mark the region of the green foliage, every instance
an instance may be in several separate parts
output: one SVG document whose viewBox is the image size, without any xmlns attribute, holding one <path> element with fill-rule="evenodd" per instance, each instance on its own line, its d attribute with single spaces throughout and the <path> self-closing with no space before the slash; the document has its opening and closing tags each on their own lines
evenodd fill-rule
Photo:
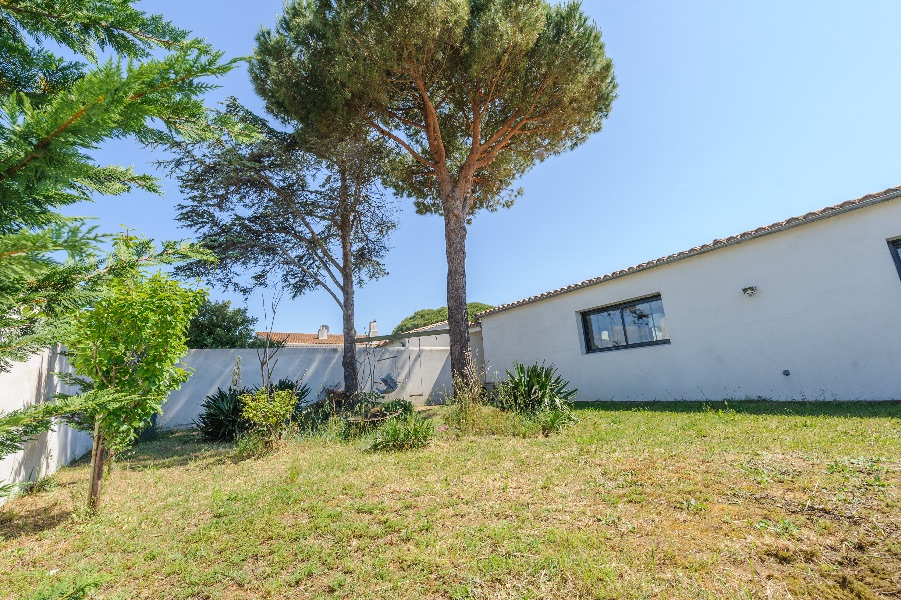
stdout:
<svg viewBox="0 0 901 600">
<path fill-rule="evenodd" d="M 188 323 L 206 295 L 203 291 L 183 288 L 175 281 L 162 274 L 147 276 L 136 271 L 127 276 L 114 279 L 108 283 L 102 296 L 90 309 L 81 311 L 75 318 L 72 334 L 67 341 L 69 360 L 78 375 L 90 378 L 96 390 L 112 390 L 135 395 L 135 401 L 123 406 L 111 406 L 97 413 L 106 442 L 113 450 L 122 449 L 132 442 L 137 432 L 160 408 L 167 395 L 188 379 L 189 373 L 178 365 L 187 352 L 185 341 Z"/>
<path fill-rule="evenodd" d="M 0 235 L 0 321 L 0 371 L 9 370 L 13 361 L 26 359 L 32 353 L 69 337 L 74 316 L 82 308 L 95 303 L 104 292 L 104 286 L 112 279 L 129 276 L 140 268 L 169 265 L 188 260 L 210 260 L 210 254 L 189 243 L 169 241 L 158 245 L 152 240 L 125 234 L 114 237 L 114 250 L 102 259 L 96 258 L 94 244 L 101 238 L 90 229 L 83 229 L 80 221 L 62 220 L 58 225 L 35 233 L 21 233 L 8 236 Z M 70 258 L 62 264 L 55 260 L 53 252 L 68 251 Z"/>
<path fill-rule="evenodd" d="M 135 0 L 18 0 L 0 2 L 0 285 L 0 370 L 8 370 L 11 363 L 66 338 L 71 313 L 93 302 L 104 282 L 115 275 L 120 265 L 101 265 L 95 258 L 101 237 L 79 220 L 61 217 L 54 209 L 82 200 L 90 200 L 96 193 L 119 194 L 135 188 L 159 191 L 155 178 L 124 167 L 97 164 L 90 154 L 105 140 L 129 137 L 149 146 L 173 143 L 176 139 L 214 137 L 223 126 L 238 133 L 241 129 L 225 116 L 209 118 L 199 98 L 210 86 L 203 78 L 221 76 L 237 64 L 221 61 L 222 55 L 163 18 L 134 9 Z M 87 59 L 91 64 L 63 60 L 45 47 L 47 41 Z M 117 55 L 103 63 L 98 62 L 98 49 Z M 59 254 L 66 253 L 68 262 L 60 263 Z"/>
<path fill-rule="evenodd" d="M 506 371 L 507 379 L 497 386 L 495 403 L 502 409 L 515 412 L 534 420 L 544 435 L 548 435 L 552 432 L 558 431 L 575 420 L 572 410 L 572 398 L 576 396 L 577 390 L 568 388 L 569 383 L 556 374 L 556 367 L 536 364 L 527 366 L 515 362 L 512 372 Z"/>
<path fill-rule="evenodd" d="M 250 70 L 253 83 L 272 114 L 297 121 L 316 132 L 337 121 L 361 121 L 396 145 L 399 152 L 392 166 L 393 186 L 416 199 L 419 212 L 445 213 L 453 184 L 464 185 L 457 198 L 468 215 L 481 208 L 494 209 L 511 204 L 510 184 L 539 161 L 581 144 L 601 127 L 616 94 L 612 62 L 605 54 L 600 31 L 575 2 L 556 5 L 544 0 L 392 0 L 376 4 L 351 0 L 307 0 L 288 3 L 275 29 L 260 32 Z"/>
<path fill-rule="evenodd" d="M 214 393 L 206 397 L 201 404 L 201 413 L 194 423 L 205 439 L 212 441 L 233 441 L 239 438 L 241 434 L 253 428 L 253 424 L 249 422 L 243 413 L 244 407 L 242 396 L 264 393 L 257 387 L 252 389 L 231 387 L 226 390 L 220 388 Z M 327 421 L 330 415 L 327 403 L 323 402 L 310 403 L 306 400 L 311 392 L 310 387 L 297 381 L 285 378 L 270 386 L 270 394 L 277 392 L 287 392 L 293 394 L 294 402 L 290 418 L 291 423 L 302 431 L 310 432 L 314 431 Z"/>
<path fill-rule="evenodd" d="M 475 433 L 478 428 L 478 420 L 488 399 L 486 392 L 482 386 L 484 374 L 476 365 L 471 353 L 467 353 L 465 359 L 465 369 L 463 373 L 452 373 L 453 395 L 448 399 L 450 407 L 446 417 L 447 422 L 459 433 L 465 435 Z"/>
<path fill-rule="evenodd" d="M 159 191 L 154 178 L 136 173 L 130 168 L 97 165 L 88 152 L 106 139 L 132 137 L 145 144 L 168 144 L 175 136 L 200 137 L 213 135 L 199 97 L 212 87 L 201 79 L 220 76 L 234 68 L 235 61 L 222 63 L 222 54 L 156 15 L 148 15 L 133 8 L 131 0 L 68 0 L 64 6 L 45 0 L 22 0 L 0 3 L 0 54 L 5 60 L 0 76 L 0 198 L 0 234 L 14 233 L 24 227 L 42 227 L 54 223 L 53 208 L 91 198 L 91 193 L 119 194 L 135 188 Z M 58 60 L 41 45 L 46 38 L 96 62 L 95 48 L 109 49 L 121 56 L 89 67 Z M 46 72 L 51 85 L 39 85 Z"/>
<path fill-rule="evenodd" d="M 212 441 L 234 441 L 241 432 L 247 429 L 247 424 L 242 415 L 242 404 L 240 398 L 243 393 L 247 393 L 242 389 L 229 388 L 227 391 L 220 388 L 215 392 L 207 396 L 201 404 L 201 412 L 197 419 L 194 423 L 205 439 Z"/>
<path fill-rule="evenodd" d="M 415 449 L 426 447 L 435 435 L 434 424 L 430 421 L 413 414 L 407 418 L 390 418 L 376 430 L 367 449 L 371 451 L 399 451 Z"/>
<path fill-rule="evenodd" d="M 231 308 L 231 301 L 215 301 L 205 300 L 191 321 L 188 330 L 188 337 L 187 344 L 189 348 L 244 348 L 257 347 L 260 343 L 253 330 L 258 319 L 249 315 L 247 308 Z"/>
<path fill-rule="evenodd" d="M 24 495 L 35 495 L 54 490 L 59 486 L 59 484 L 52 474 L 42 476 L 32 481 L 25 483 L 21 486 L 21 493 Z"/>
<path fill-rule="evenodd" d="M 391 334 L 398 334 L 417 329 L 445 321 L 448 319 L 448 310 L 446 306 L 435 309 L 422 309 L 403 319 L 393 330 Z M 494 308 L 492 305 L 476 302 L 467 303 L 467 310 L 469 321 L 473 322 L 478 313 Z"/>
<path fill-rule="evenodd" d="M 178 221 L 194 231 L 219 260 L 215 263 L 192 263 L 178 270 L 185 276 L 201 276 L 211 283 L 245 293 L 278 279 L 295 297 L 321 286 L 341 305 L 345 276 L 358 283 L 385 275 L 382 262 L 388 251 L 387 237 L 396 226 L 392 209 L 378 186 L 383 160 L 381 149 L 364 139 L 349 140 L 333 139 L 327 159 L 299 143 L 297 135 L 274 128 L 266 119 L 254 114 L 230 98 L 220 115 L 258 133 L 251 139 L 225 135 L 219 139 L 174 145 L 175 157 L 167 163 L 178 180 L 186 202 L 178 206 Z"/>
<path fill-rule="evenodd" d="M 57 419 L 62 418 L 69 419 L 78 414 L 93 413 L 103 407 L 124 407 L 139 399 L 131 394 L 108 390 L 93 390 L 78 396 L 43 402 L 22 409 L 0 414 L 0 456 L 4 456 L 21 450 L 30 439 L 52 428 Z"/>
<path fill-rule="evenodd" d="M 271 390 L 259 389 L 254 392 L 242 394 L 240 398 L 242 405 L 241 416 L 249 424 L 251 431 L 260 433 L 271 441 L 288 426 L 296 405 L 296 398 L 292 390 Z"/>
<path fill-rule="evenodd" d="M 90 575 L 66 576 L 48 585 L 43 586 L 27 598 L 31 600 L 83 600 L 91 597 L 94 591 L 110 579 L 109 575 L 91 574 Z"/>
<path fill-rule="evenodd" d="M 519 363 L 514 363 L 513 372 L 506 371 L 507 379 L 500 384 L 497 389 L 497 404 L 504 409 L 522 413 L 535 413 L 541 410 L 569 406 L 578 390 L 568 388 L 569 383 L 556 374 L 557 370 L 554 365 L 535 364 L 527 366 Z"/>
</svg>

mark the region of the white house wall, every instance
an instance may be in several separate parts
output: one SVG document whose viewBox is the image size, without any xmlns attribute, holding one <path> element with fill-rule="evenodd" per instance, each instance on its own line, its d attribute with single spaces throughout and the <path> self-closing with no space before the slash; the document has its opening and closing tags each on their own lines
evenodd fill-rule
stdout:
<svg viewBox="0 0 901 600">
<path fill-rule="evenodd" d="M 0 459 L 0 484 L 21 483 L 34 480 L 53 473 L 58 469 L 92 449 L 90 435 L 61 424 L 31 440 L 21 451 Z M 72 371 L 66 359 L 55 349 L 48 349 L 23 362 L 15 363 L 10 372 L 0 373 L 0 413 L 5 413 L 48 400 L 56 393 L 75 393 L 73 389 L 63 385 L 51 373 Z"/>
<path fill-rule="evenodd" d="M 578 391 L 579 400 L 720 399 L 758 397 L 777 399 L 901 399 L 901 281 L 886 240 L 901 237 L 901 201 L 893 200 L 804 225 L 484 317 L 481 323 L 486 361 L 495 378 L 514 363 L 553 362 Z M 672 343 L 585 354 L 580 312 L 656 294 L 661 296 Z M 741 291 L 755 285 L 757 293 L 749 298 Z"/>
<path fill-rule="evenodd" d="M 400 385 L 395 392 L 383 397 L 387 399 L 400 398 L 410 399 L 414 404 L 430 404 L 441 403 L 451 386 L 448 348 L 387 348 L 359 348 L 357 352 L 363 391 L 383 386 L 379 379 L 390 373 Z M 257 352 L 252 349 L 191 349 L 182 363 L 195 371 L 190 378 L 178 391 L 172 393 L 163 407 L 163 413 L 158 419 L 159 427 L 189 427 L 199 417 L 203 400 L 219 388 L 225 389 L 229 387 L 236 357 L 241 356 L 241 386 L 261 385 L 262 380 Z M 309 386 L 313 394 L 319 394 L 326 388 L 343 388 L 342 349 L 325 347 L 298 348 L 284 347 L 274 356 L 277 361 L 272 377 L 276 381 L 283 378 L 300 379 Z"/>
</svg>

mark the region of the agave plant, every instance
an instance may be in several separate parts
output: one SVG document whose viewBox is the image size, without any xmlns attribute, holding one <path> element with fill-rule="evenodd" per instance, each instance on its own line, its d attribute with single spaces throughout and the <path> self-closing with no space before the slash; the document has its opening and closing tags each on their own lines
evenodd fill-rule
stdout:
<svg viewBox="0 0 901 600">
<path fill-rule="evenodd" d="M 201 406 L 201 413 L 194 423 L 205 439 L 216 441 L 234 441 L 237 435 L 247 428 L 247 424 L 241 415 L 242 407 L 241 395 L 249 391 L 244 388 L 230 388 L 226 390 L 219 388 L 216 392 L 206 397 Z"/>
<path fill-rule="evenodd" d="M 571 402 L 578 390 L 568 389 L 569 383 L 557 374 L 557 368 L 553 365 L 535 364 L 527 366 L 519 363 L 514 363 L 513 371 L 506 371 L 507 379 L 499 386 L 497 402 L 501 408 L 521 413 L 533 414 L 542 411 L 560 411 L 567 414 L 571 411 Z"/>
</svg>

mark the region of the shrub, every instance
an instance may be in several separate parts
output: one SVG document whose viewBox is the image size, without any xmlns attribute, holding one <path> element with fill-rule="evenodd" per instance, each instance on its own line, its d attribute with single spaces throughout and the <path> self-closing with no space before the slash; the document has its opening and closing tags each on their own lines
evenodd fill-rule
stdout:
<svg viewBox="0 0 901 600">
<path fill-rule="evenodd" d="M 228 390 L 218 389 L 201 403 L 202 412 L 194 423 L 205 439 L 212 441 L 235 441 L 240 434 L 248 430 L 251 425 L 242 415 L 243 403 L 241 399 L 243 395 L 257 393 L 261 388 L 255 387 L 250 389 L 230 387 Z M 312 431 L 328 419 L 328 411 L 323 412 L 324 403 L 311 403 L 305 402 L 311 391 L 308 385 L 289 379 L 283 379 L 270 386 L 270 393 L 281 391 L 290 392 L 295 396 L 291 419 L 301 430 Z"/>
<path fill-rule="evenodd" d="M 270 390 L 258 389 L 251 393 L 241 394 L 240 399 L 243 405 L 241 415 L 248 423 L 252 432 L 260 434 L 272 441 L 285 429 L 294 413 L 296 405 L 296 396 L 292 390 Z"/>
<path fill-rule="evenodd" d="M 242 415 L 242 408 L 241 395 L 248 392 L 243 388 L 230 388 L 226 391 L 219 388 L 216 392 L 206 397 L 201 406 L 202 412 L 194 423 L 205 439 L 212 441 L 234 441 L 240 433 L 247 429 L 247 424 Z"/>
<path fill-rule="evenodd" d="M 420 448 L 427 446 L 435 434 L 434 423 L 412 414 L 408 419 L 394 418 L 389 419 L 380 427 L 376 431 L 368 448 L 369 451 L 399 451 Z"/>
<path fill-rule="evenodd" d="M 527 367 L 519 363 L 514 363 L 513 372 L 506 371 L 507 379 L 498 386 L 497 404 L 503 409 L 523 413 L 536 413 L 540 411 L 556 408 L 563 410 L 571 409 L 571 400 L 578 391 L 574 389 L 567 389 L 569 383 L 556 374 L 557 368 L 552 365 L 548 366 L 535 364 Z"/>
<path fill-rule="evenodd" d="M 498 386 L 495 402 L 500 408 L 520 414 L 535 422 L 543 435 L 549 435 L 575 420 L 572 411 L 572 399 L 578 391 L 574 389 L 568 389 L 569 383 L 557 374 L 556 367 L 536 364 L 527 366 L 515 362 L 513 372 L 507 371 L 507 379 Z"/>
</svg>

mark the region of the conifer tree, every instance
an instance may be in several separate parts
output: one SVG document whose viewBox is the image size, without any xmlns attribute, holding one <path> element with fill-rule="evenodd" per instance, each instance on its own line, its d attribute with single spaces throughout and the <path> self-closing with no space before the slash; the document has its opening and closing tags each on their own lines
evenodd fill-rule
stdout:
<svg viewBox="0 0 901 600">
<path fill-rule="evenodd" d="M 326 291 L 342 310 L 344 391 L 350 396 L 357 392 L 359 384 L 356 354 L 355 305 L 356 287 L 385 274 L 383 261 L 388 251 L 387 237 L 396 226 L 392 207 L 379 186 L 387 157 L 383 147 L 359 132 L 338 131 L 307 146 L 300 131 L 283 132 L 230 99 L 226 110 L 238 122 L 246 124 L 260 135 L 247 143 L 227 136 L 209 143 L 179 145 L 171 164 L 187 202 L 179 205 L 178 220 L 198 234 L 202 244 L 216 255 L 217 262 L 193 262 L 178 268 L 182 275 L 203 277 L 208 281 L 247 295 L 254 288 L 278 283 L 295 297 L 317 288 Z"/>
<path fill-rule="evenodd" d="M 223 119 L 209 123 L 200 96 L 212 86 L 205 78 L 220 76 L 234 67 L 234 61 L 224 61 L 220 52 L 159 16 L 136 10 L 134 0 L 0 0 L 0 371 L 10 368 L 10 360 L 20 360 L 60 339 L 60 328 L 65 326 L 65 315 L 81 304 L 99 278 L 89 258 L 96 255 L 98 233 L 80 221 L 62 218 L 55 209 L 102 194 L 121 194 L 133 189 L 160 190 L 154 177 L 120 165 L 100 165 L 87 153 L 109 139 L 129 137 L 150 147 L 170 143 L 173 138 L 197 138 L 212 135 L 215 128 L 230 126 Z M 44 47 L 46 41 L 54 42 L 90 62 L 63 59 Z M 64 266 L 52 257 L 65 251 L 72 261 Z M 96 62 L 101 50 L 115 55 L 103 62 Z"/>
<path fill-rule="evenodd" d="M 466 309 L 466 226 L 476 212 L 510 206 L 517 193 L 511 186 L 515 180 L 544 158 L 571 150 L 600 130 L 615 97 L 613 66 L 605 52 L 600 30 L 584 15 L 578 2 L 551 3 L 546 0 L 295 0 L 287 5 L 274 30 L 263 30 L 258 36 L 250 74 L 271 113 L 300 122 L 311 130 L 325 132 L 334 120 L 361 121 L 396 147 L 403 158 L 393 165 L 392 180 L 395 189 L 414 198 L 417 211 L 443 215 L 448 268 L 447 291 L 452 369 L 462 377 L 469 344 Z"/>
<path fill-rule="evenodd" d="M 209 119 L 200 97 L 213 86 L 206 79 L 223 75 L 235 66 L 235 61 L 223 61 L 223 54 L 160 16 L 135 9 L 136 0 L 0 0 L 0 371 L 65 338 L 77 310 L 97 300 L 108 281 L 140 265 L 169 264 L 200 257 L 192 246 L 168 241 L 160 250 L 147 241 L 119 248 L 106 260 L 99 260 L 98 244 L 103 237 L 81 220 L 62 217 L 56 209 L 101 194 L 122 194 L 134 189 L 160 191 L 155 177 L 119 165 L 100 165 L 88 154 L 106 140 L 130 138 L 148 147 L 167 145 L 175 139 L 198 139 L 218 135 L 223 127 L 239 133 L 227 119 Z M 0 416 L 0 455 L 20 447 L 30 437 L 50 428 L 54 416 L 81 411 L 91 414 L 113 410 L 118 402 L 128 402 L 119 392 L 96 391 L 64 401 L 48 402 Z M 46 47 L 48 41 L 73 53 L 74 59 L 61 58 Z M 64 262 L 56 258 L 61 253 L 68 255 Z"/>
</svg>

